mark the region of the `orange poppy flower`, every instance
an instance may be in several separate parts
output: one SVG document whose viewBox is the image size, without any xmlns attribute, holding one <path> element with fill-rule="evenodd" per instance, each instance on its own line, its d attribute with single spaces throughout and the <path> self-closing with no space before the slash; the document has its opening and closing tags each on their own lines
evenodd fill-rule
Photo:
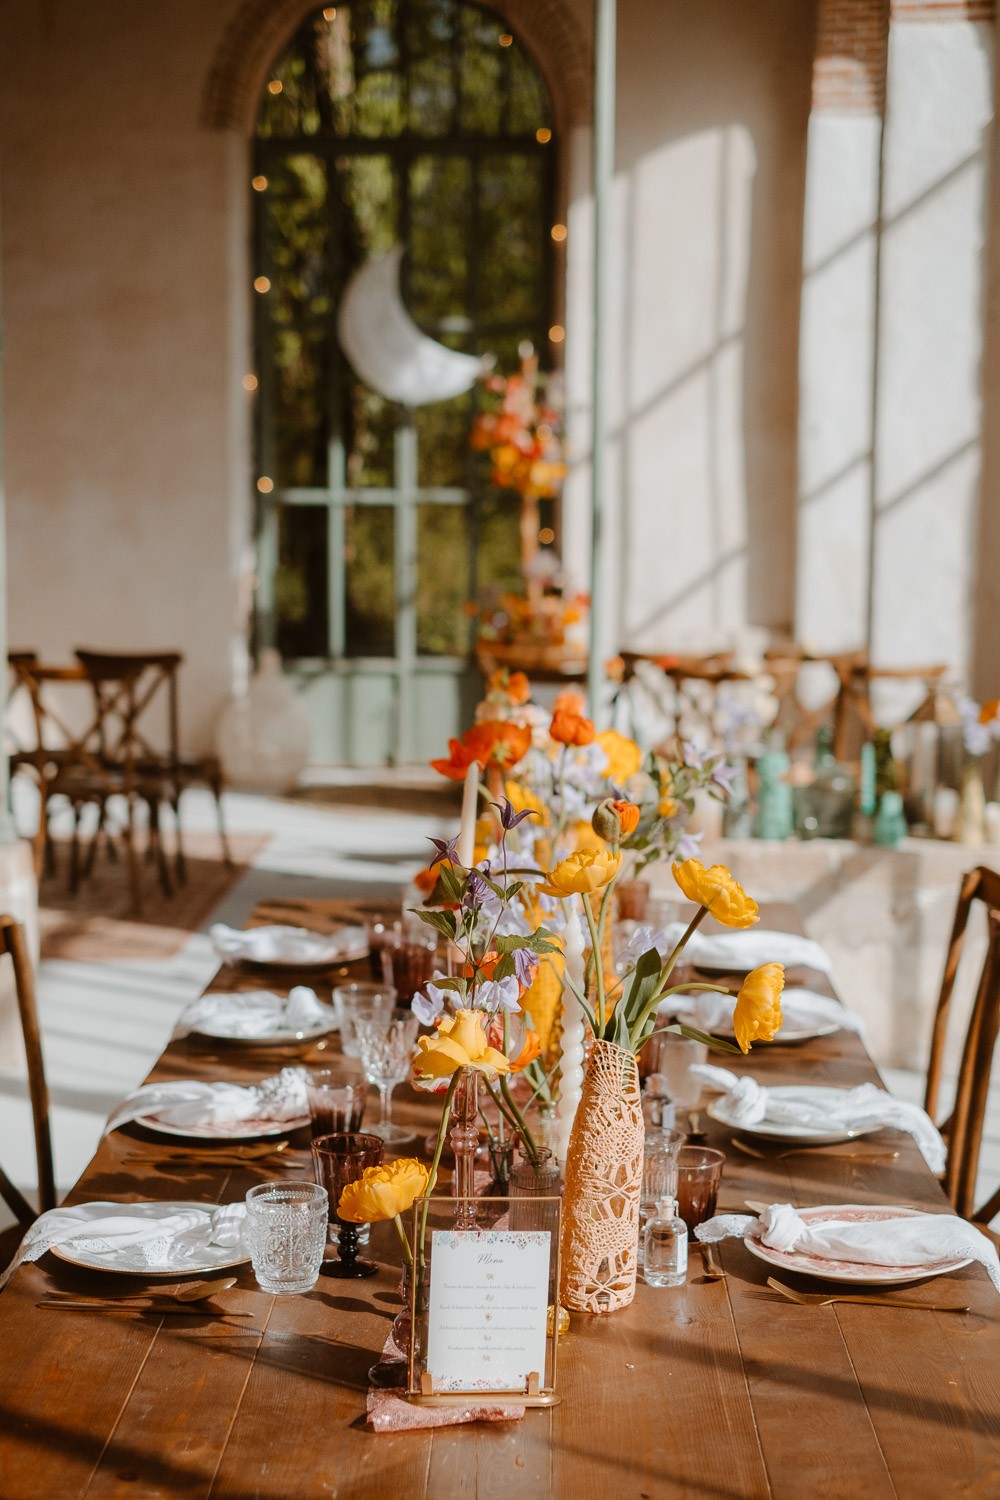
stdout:
<svg viewBox="0 0 1000 1500">
<path fill-rule="evenodd" d="M 538 1034 L 530 1028 L 526 1028 L 523 1046 L 519 1053 L 510 1063 L 511 1072 L 518 1072 L 523 1070 L 539 1056 L 541 1051 L 541 1046 Z"/>
<path fill-rule="evenodd" d="M 592 743 L 595 738 L 595 728 L 592 721 L 570 710 L 557 708 L 553 714 L 549 732 L 552 739 L 563 744 L 581 747 Z"/>
<path fill-rule="evenodd" d="M 511 672 L 506 668 L 500 668 L 489 677 L 487 688 L 487 696 L 502 695 L 515 707 L 527 703 L 531 695 L 530 683 L 525 673 L 519 671 Z"/>
<path fill-rule="evenodd" d="M 623 839 L 629 837 L 635 830 L 638 824 L 641 810 L 635 805 L 623 800 L 613 800 L 611 805 L 619 820 L 621 832 L 619 836 Z"/>
<path fill-rule="evenodd" d="M 460 740 L 449 739 L 449 758 L 430 761 L 431 767 L 449 779 L 464 780 L 469 767 L 475 761 L 483 768 L 495 761 L 505 772 L 522 759 L 531 745 L 531 733 L 529 729 L 507 721 L 489 721 L 472 726 Z"/>
<path fill-rule="evenodd" d="M 583 695 L 574 689 L 565 689 L 558 694 L 553 703 L 553 714 L 562 710 L 581 716 L 585 713 L 586 703 Z"/>
<path fill-rule="evenodd" d="M 427 896 L 433 891 L 437 883 L 439 873 L 437 869 L 428 867 L 421 870 L 414 876 L 413 883 L 422 894 Z"/>
</svg>

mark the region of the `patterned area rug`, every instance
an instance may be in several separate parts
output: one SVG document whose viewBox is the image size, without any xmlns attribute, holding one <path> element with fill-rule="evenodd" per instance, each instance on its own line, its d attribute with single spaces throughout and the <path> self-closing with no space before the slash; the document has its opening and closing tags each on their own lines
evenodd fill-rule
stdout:
<svg viewBox="0 0 1000 1500">
<path fill-rule="evenodd" d="M 244 874 L 270 839 L 270 835 L 229 835 L 233 864 L 230 868 L 223 863 L 218 839 L 212 834 L 185 835 L 187 879 L 167 897 L 161 889 L 155 866 L 142 862 L 143 911 L 138 917 L 131 914 L 128 880 L 122 859 L 113 862 L 102 848 L 93 871 L 74 897 L 68 894 L 69 845 L 56 844 L 57 873 L 43 879 L 39 895 L 41 958 L 81 961 L 168 959 L 178 952 L 191 934 L 201 929 L 208 915 Z"/>
</svg>

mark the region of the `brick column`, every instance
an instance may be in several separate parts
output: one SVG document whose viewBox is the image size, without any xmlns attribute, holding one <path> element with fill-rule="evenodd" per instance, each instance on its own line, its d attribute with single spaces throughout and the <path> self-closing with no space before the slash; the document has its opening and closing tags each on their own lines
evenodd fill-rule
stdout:
<svg viewBox="0 0 1000 1500">
<path fill-rule="evenodd" d="M 862 645 L 867 635 L 873 471 L 874 384 L 881 146 L 888 28 L 888 0 L 820 0 L 808 141 L 800 337 L 799 480 L 796 594 L 797 637 L 826 650 Z"/>
</svg>

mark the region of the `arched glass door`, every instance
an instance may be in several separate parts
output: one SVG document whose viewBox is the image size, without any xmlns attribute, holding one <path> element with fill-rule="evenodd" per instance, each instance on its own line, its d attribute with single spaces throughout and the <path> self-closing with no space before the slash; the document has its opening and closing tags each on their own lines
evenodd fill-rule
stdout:
<svg viewBox="0 0 1000 1500">
<path fill-rule="evenodd" d="M 512 496 L 493 490 L 468 438 L 480 391 L 410 410 L 385 399 L 359 380 L 337 343 L 336 319 L 343 288 L 367 259 L 402 245 L 402 288 L 407 311 L 425 333 L 459 351 L 496 354 L 499 370 L 514 370 L 524 339 L 544 352 L 553 318 L 551 236 L 556 158 L 549 98 L 537 67 L 494 12 L 455 0 L 352 0 L 311 14 L 276 63 L 262 97 L 255 147 L 254 208 L 256 313 L 258 546 L 257 645 L 277 645 L 313 712 L 319 759 L 366 764 L 423 759 L 437 751 L 469 711 L 468 604 L 488 585 L 515 587 L 518 579 L 517 509 Z"/>
</svg>

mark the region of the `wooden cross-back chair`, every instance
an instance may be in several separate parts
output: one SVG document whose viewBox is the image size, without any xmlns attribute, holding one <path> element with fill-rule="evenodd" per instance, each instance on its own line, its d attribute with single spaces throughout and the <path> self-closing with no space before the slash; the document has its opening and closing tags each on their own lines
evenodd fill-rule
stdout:
<svg viewBox="0 0 1000 1500">
<path fill-rule="evenodd" d="M 1000 1032 L 1000 874 L 981 865 L 963 877 L 949 944 L 943 978 L 934 1021 L 924 1103 L 927 1113 L 936 1121 L 947 1037 L 951 1002 L 973 903 L 982 902 L 987 919 L 987 947 L 963 1047 L 952 1114 L 939 1126 L 949 1148 L 943 1187 L 958 1213 L 984 1225 L 1000 1212 L 1000 1188 L 977 1209 L 975 1205 L 976 1182 L 995 1046 Z"/>
<path fill-rule="evenodd" d="M 83 731 L 71 725 L 63 708 L 55 704 L 54 697 L 61 688 L 88 688 L 88 677 L 81 665 L 59 666 L 44 664 L 34 652 L 15 652 L 8 657 L 16 685 L 25 691 L 30 701 L 34 727 L 34 745 L 14 750 L 10 757 L 11 772 L 30 771 L 37 783 L 41 802 L 35 846 L 36 873 L 55 870 L 50 830 L 50 804 L 54 798 L 65 797 L 76 806 L 78 794 L 84 800 L 101 800 L 119 789 L 100 757 L 99 715 L 89 702 Z M 75 887 L 79 866 L 75 862 L 71 869 L 71 886 Z"/>
<path fill-rule="evenodd" d="M 654 699 L 655 708 L 670 725 L 672 733 L 679 735 L 681 724 L 699 723 L 712 735 L 718 690 L 724 685 L 752 681 L 749 675 L 733 663 L 734 650 L 722 650 L 702 655 L 651 653 L 623 650 L 619 653 L 621 690 L 628 695 L 641 663 L 657 668 L 662 674 L 662 689 L 656 690 L 652 684 L 657 680 L 647 675 L 643 681 L 645 692 Z"/>
<path fill-rule="evenodd" d="M 0 915 L 0 953 L 10 955 L 27 1066 L 27 1076 L 33 1124 L 40 1210 L 45 1211 L 56 1206 L 56 1198 L 48 1094 L 45 1077 L 36 1002 L 34 973 L 24 927 L 10 915 Z M 11 1181 L 0 1164 L 0 1195 L 18 1221 L 14 1229 L 0 1234 L 0 1267 L 10 1258 L 24 1230 L 37 1216 L 36 1211 Z"/>
<path fill-rule="evenodd" d="M 189 786 L 204 785 L 213 793 L 222 856 L 227 867 L 232 865 L 222 806 L 223 774 L 218 757 L 183 753 L 180 748 L 179 709 L 179 673 L 185 657 L 179 652 L 104 652 L 77 647 L 74 655 L 92 682 L 103 723 L 104 753 L 107 763 L 121 766 L 128 762 L 135 777 L 157 786 L 174 811 L 176 829 L 177 873 L 181 881 L 186 877 L 180 811 L 181 796 Z M 166 698 L 166 746 L 160 747 L 150 741 L 143 723 L 164 693 Z M 151 806 L 151 823 L 158 822 Z"/>
</svg>

